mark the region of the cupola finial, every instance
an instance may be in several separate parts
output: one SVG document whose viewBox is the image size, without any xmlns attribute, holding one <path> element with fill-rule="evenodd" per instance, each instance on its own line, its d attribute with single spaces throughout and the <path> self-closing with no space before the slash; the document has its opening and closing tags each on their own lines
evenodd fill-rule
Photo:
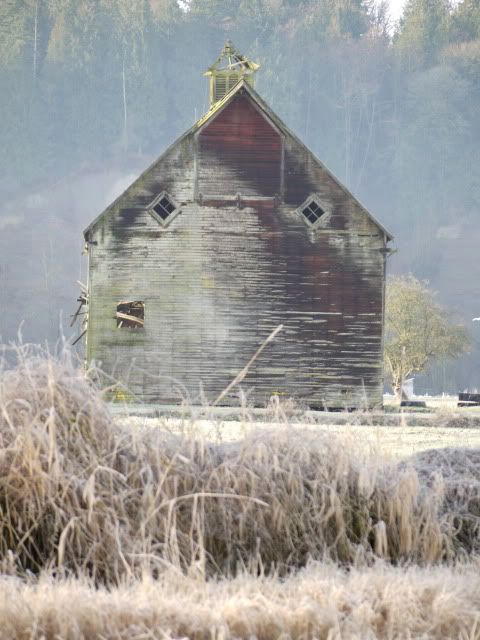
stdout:
<svg viewBox="0 0 480 640">
<path fill-rule="evenodd" d="M 254 87 L 254 75 L 261 65 L 251 61 L 236 50 L 232 42 L 229 39 L 225 44 L 219 57 L 216 61 L 207 71 L 204 75 L 209 77 L 210 81 L 210 106 L 221 100 L 239 81 L 244 80 Z"/>
</svg>

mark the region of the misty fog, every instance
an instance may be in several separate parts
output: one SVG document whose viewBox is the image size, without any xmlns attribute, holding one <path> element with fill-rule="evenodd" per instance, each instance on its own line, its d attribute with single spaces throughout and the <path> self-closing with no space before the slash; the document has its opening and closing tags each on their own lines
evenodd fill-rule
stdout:
<svg viewBox="0 0 480 640">
<path fill-rule="evenodd" d="M 410 273 L 428 280 L 443 304 L 465 321 L 475 340 L 473 352 L 455 363 L 434 367 L 429 374 L 418 379 L 416 390 L 436 393 L 480 387 L 480 324 L 470 321 L 480 313 L 480 224 L 480 6 L 477 0 L 465 0 L 453 6 L 448 1 L 408 0 L 403 19 L 393 33 L 386 6 L 380 2 L 353 0 L 191 0 L 183 9 L 173 0 L 2 0 L 0 7 L 0 297 L 0 338 L 4 343 L 16 339 L 20 329 L 25 341 L 54 344 L 63 334 L 72 342 L 79 330 L 68 328 L 82 281 L 86 281 L 86 260 L 82 257 L 83 229 L 186 129 L 208 109 L 207 81 L 202 74 L 218 55 L 226 39 L 262 66 L 257 75 L 257 90 L 281 118 L 395 236 L 396 254 L 389 259 L 389 273 Z"/>
</svg>

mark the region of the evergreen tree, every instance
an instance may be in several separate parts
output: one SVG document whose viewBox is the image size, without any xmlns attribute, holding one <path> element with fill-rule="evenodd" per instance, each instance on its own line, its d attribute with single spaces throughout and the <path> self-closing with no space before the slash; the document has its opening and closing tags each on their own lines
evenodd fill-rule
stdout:
<svg viewBox="0 0 480 640">
<path fill-rule="evenodd" d="M 455 41 L 462 42 L 479 39 L 480 37 L 480 3 L 476 0 L 464 0 L 456 6 L 452 16 L 452 36 Z"/>
<path fill-rule="evenodd" d="M 439 53 L 448 42 L 451 25 L 450 11 L 451 7 L 450 0 L 407 0 L 396 41 L 397 50 L 402 54 L 402 59 L 410 70 L 421 67 L 426 67 L 435 63 Z"/>
</svg>

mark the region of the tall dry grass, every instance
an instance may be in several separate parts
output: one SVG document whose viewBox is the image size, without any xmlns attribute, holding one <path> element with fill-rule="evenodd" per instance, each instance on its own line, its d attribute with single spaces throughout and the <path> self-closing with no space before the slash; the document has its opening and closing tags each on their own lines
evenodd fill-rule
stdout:
<svg viewBox="0 0 480 640">
<path fill-rule="evenodd" d="M 252 434 L 241 443 L 215 446 L 196 437 L 177 438 L 159 429 L 137 431 L 115 425 L 97 387 L 75 366 L 67 352 L 55 359 L 31 347 L 17 348 L 15 366 L 3 367 L 0 377 L 0 560 L 4 571 L 21 575 L 49 570 L 59 574 L 88 575 L 98 582 L 119 583 L 126 577 L 160 574 L 168 565 L 199 575 L 231 575 L 245 569 L 258 573 L 274 570 L 281 572 L 304 566 L 310 559 L 331 559 L 344 564 L 370 563 L 376 556 L 391 562 L 436 563 L 479 551 L 479 526 L 480 464 L 477 451 L 445 451 L 443 460 L 416 459 L 399 467 L 357 450 L 353 441 L 289 429 Z M 455 459 L 459 470 L 452 479 L 449 469 Z"/>
<path fill-rule="evenodd" d="M 453 569 L 445 567 L 401 569 L 383 565 L 346 572 L 329 564 L 314 564 L 281 581 L 272 577 L 240 575 L 231 580 L 213 580 L 206 582 L 168 570 L 156 581 L 146 578 L 113 589 L 94 588 L 85 581 L 70 580 L 57 583 L 48 578 L 30 584 L 14 579 L 0 580 L 0 640 L 164 640 L 186 638 L 194 640 L 216 639 L 231 640 L 240 638 L 265 640 L 284 639 L 350 640 L 393 639 L 478 640 L 480 636 L 480 567 L 475 565 Z"/>
</svg>

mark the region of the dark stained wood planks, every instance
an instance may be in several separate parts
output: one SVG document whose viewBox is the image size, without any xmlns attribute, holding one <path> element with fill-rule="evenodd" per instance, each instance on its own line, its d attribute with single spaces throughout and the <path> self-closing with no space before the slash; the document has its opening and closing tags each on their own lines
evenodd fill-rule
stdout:
<svg viewBox="0 0 480 640">
<path fill-rule="evenodd" d="M 90 242 L 88 360 L 96 359 L 107 372 L 125 382 L 142 401 L 176 403 L 182 395 L 198 403 L 200 384 L 208 400 L 213 402 L 276 326 L 283 323 L 285 329 L 261 354 L 242 385 L 255 405 L 263 405 L 272 394 L 297 397 L 312 406 L 349 407 L 381 404 L 383 387 L 382 348 L 386 233 L 289 132 L 270 120 L 249 92 L 240 91 L 210 120 L 189 132 L 165 154 L 86 232 Z M 121 300 L 139 300 L 145 302 L 145 325 L 141 331 L 117 328 L 115 314 Z M 164 228 L 147 211 L 149 203 L 165 189 L 182 208 L 170 225 Z M 308 228 L 296 210 L 310 194 L 316 193 L 330 213 L 316 230 Z"/>
<path fill-rule="evenodd" d="M 247 96 L 239 94 L 220 113 L 198 133 L 198 190 L 206 199 L 212 195 L 232 196 L 239 193 L 245 196 L 254 196 L 273 197 L 281 193 L 282 163 L 282 136 Z"/>
</svg>

